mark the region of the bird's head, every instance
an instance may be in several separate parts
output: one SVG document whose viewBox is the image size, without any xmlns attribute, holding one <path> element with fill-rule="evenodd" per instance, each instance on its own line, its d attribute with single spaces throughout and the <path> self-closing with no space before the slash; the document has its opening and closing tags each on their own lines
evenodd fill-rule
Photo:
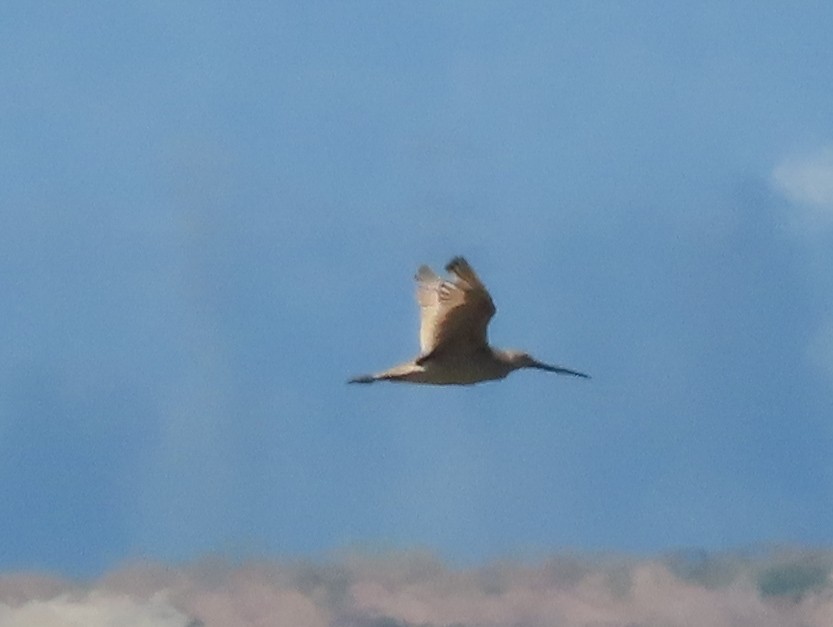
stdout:
<svg viewBox="0 0 833 627">
<path fill-rule="evenodd" d="M 533 368 L 560 374 L 567 374 L 584 378 L 589 378 L 589 376 L 583 373 L 559 366 L 548 364 L 537 360 L 527 353 L 522 351 L 514 350 L 500 351 L 500 359 L 505 363 L 513 370 L 524 368 Z"/>
<path fill-rule="evenodd" d="M 502 361 L 509 365 L 514 369 L 537 367 L 540 363 L 532 357 L 532 356 L 525 352 L 517 350 L 506 350 L 502 352 Z"/>
</svg>

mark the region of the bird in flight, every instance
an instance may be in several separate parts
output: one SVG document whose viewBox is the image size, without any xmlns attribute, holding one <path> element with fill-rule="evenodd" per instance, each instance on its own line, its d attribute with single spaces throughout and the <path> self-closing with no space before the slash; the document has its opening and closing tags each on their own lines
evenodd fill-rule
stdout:
<svg viewBox="0 0 833 627">
<path fill-rule="evenodd" d="M 442 385 L 464 385 L 505 378 L 512 371 L 523 368 L 533 368 L 551 372 L 589 378 L 587 374 L 567 368 L 538 361 L 525 352 L 492 348 L 487 342 L 487 326 L 496 309 L 489 292 L 466 260 L 459 256 L 452 259 L 444 268 L 452 276 L 446 281 L 427 266 L 421 266 L 416 274 L 417 298 L 420 308 L 420 353 L 415 359 L 378 373 L 359 376 L 350 379 L 348 383 L 372 383 L 378 381 L 387 381 Z"/>
</svg>

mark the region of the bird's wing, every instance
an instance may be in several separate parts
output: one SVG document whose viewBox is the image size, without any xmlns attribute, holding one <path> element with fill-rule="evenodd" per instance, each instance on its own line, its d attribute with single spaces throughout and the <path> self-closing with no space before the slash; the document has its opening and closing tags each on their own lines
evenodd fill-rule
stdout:
<svg viewBox="0 0 833 627">
<path fill-rule="evenodd" d="M 421 320 L 420 335 L 421 355 L 418 362 L 438 353 L 452 350 L 465 352 L 482 348 L 487 345 L 487 326 L 495 311 L 495 306 L 487 290 L 469 264 L 461 257 L 454 257 L 445 268 L 452 276 L 451 280 L 443 280 L 426 266 L 420 267 L 417 274 L 417 297 L 421 310 Z"/>
</svg>

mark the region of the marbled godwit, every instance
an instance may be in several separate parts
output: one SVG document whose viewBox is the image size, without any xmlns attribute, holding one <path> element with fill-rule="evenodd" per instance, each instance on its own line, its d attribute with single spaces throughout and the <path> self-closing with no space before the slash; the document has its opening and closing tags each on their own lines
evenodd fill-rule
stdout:
<svg viewBox="0 0 833 627">
<path fill-rule="evenodd" d="M 379 373 L 355 377 L 348 383 L 370 383 L 381 380 L 440 385 L 463 385 L 504 378 L 512 371 L 523 368 L 534 368 L 551 372 L 589 378 L 586 374 L 566 368 L 543 363 L 520 351 L 495 349 L 487 343 L 487 326 L 496 309 L 489 293 L 469 264 L 461 257 L 454 257 L 445 268 L 453 277 L 444 281 L 427 266 L 421 266 L 417 273 L 417 299 L 421 309 L 420 343 L 421 352 L 417 358 Z"/>
</svg>

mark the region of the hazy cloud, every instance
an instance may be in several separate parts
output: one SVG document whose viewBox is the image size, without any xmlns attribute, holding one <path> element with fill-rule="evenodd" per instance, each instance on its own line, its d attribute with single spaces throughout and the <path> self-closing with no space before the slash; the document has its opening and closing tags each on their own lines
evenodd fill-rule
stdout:
<svg viewBox="0 0 833 627">
<path fill-rule="evenodd" d="M 815 333 L 808 349 L 809 357 L 813 363 L 814 363 L 824 371 L 833 383 L 833 319 L 830 319 Z"/>
<path fill-rule="evenodd" d="M 696 624 L 706 627 L 753 625 L 760 627 L 825 627 L 833 623 L 833 553 L 826 551 L 775 551 L 766 553 L 709 555 L 693 552 L 648 559 L 617 557 L 554 557 L 536 564 L 503 562 L 467 569 L 454 568 L 426 554 L 402 554 L 372 557 L 350 556 L 329 564 L 259 562 L 233 566 L 217 561 L 175 568 L 147 564 L 123 568 L 85 587 L 21 574 L 0 578 L 0 624 L 12 626 L 104 625 L 197 627 L 260 626 L 322 627 L 495 626 L 502 625 L 545 626 L 670 626 Z"/>
<path fill-rule="evenodd" d="M 803 228 L 812 230 L 833 227 L 833 147 L 829 146 L 815 152 L 804 156 L 786 159 L 772 171 L 772 179 L 777 189 L 795 206 L 797 222 Z"/>
<path fill-rule="evenodd" d="M 774 186 L 790 203 L 790 223 L 803 236 L 808 273 L 814 288 L 825 295 L 829 305 L 833 305 L 833 284 L 829 270 L 833 257 L 827 238 L 819 239 L 818 234 L 828 234 L 833 226 L 833 145 L 829 145 L 814 152 L 801 157 L 787 159 L 773 170 L 772 177 Z M 826 319 L 821 321 L 807 348 L 809 359 L 833 380 L 833 319 L 828 315 Z"/>
</svg>

